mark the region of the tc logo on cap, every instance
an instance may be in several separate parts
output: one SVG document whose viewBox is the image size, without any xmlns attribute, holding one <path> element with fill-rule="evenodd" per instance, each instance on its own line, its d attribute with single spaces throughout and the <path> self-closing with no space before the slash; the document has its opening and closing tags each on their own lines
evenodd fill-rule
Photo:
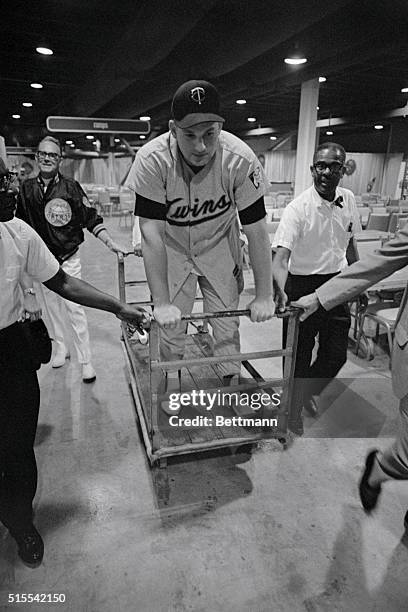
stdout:
<svg viewBox="0 0 408 612">
<path fill-rule="evenodd" d="M 205 98 L 205 91 L 203 87 L 196 87 L 192 89 L 191 88 L 190 96 L 192 100 L 200 105 L 204 102 Z"/>
</svg>

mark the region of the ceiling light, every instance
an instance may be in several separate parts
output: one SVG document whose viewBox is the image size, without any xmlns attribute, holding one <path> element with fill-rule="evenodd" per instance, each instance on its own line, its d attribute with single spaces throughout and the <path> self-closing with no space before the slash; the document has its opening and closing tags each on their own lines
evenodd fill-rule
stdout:
<svg viewBox="0 0 408 612">
<path fill-rule="evenodd" d="M 239 99 L 235 101 L 237 102 L 236 103 L 240 105 L 246 104 L 246 100 L 244 99 Z"/>
<path fill-rule="evenodd" d="M 321 83 L 326 82 L 327 78 L 326 80 L 326 77 L 322 76 L 319 76 L 319 82 Z"/>
<path fill-rule="evenodd" d="M 74 143 L 73 142 L 72 140 L 66 140 L 66 142 L 65 140 L 66 144 L 70 145 Z"/>
<path fill-rule="evenodd" d="M 32 107 L 32 103 L 30 102 L 23 102 L 22 104 L 23 106 L 28 108 L 31 107 Z"/>
<path fill-rule="evenodd" d="M 86 139 L 91 140 L 95 139 L 94 138 L 94 136 L 92 135 L 88 135 L 90 134 L 86 135 Z"/>
<path fill-rule="evenodd" d="M 140 119 L 142 121 L 150 121 L 151 117 L 149 116 L 141 116 Z"/>
<path fill-rule="evenodd" d="M 247 120 L 249 122 L 256 122 L 256 118 L 254 117 L 248 117 Z"/>
<path fill-rule="evenodd" d="M 270 136 L 270 140 L 275 140 L 278 138 L 275 136 Z"/>
<path fill-rule="evenodd" d="M 36 89 L 42 89 L 43 87 L 44 86 L 40 83 L 31 83 L 30 86 L 31 88 Z"/>
<path fill-rule="evenodd" d="M 333 135 L 333 131 L 329 130 L 327 132 L 326 130 L 326 135 L 331 135 L 329 136 Z"/>
<path fill-rule="evenodd" d="M 377 124 L 373 127 L 378 130 L 384 129 L 383 128 L 384 126 L 380 124 Z"/>
<path fill-rule="evenodd" d="M 71 143 L 70 146 L 71 148 L 75 148 L 75 144 L 73 143 Z"/>
<path fill-rule="evenodd" d="M 144 135 L 140 135 L 140 139 L 144 139 L 147 137 Z"/>
<path fill-rule="evenodd" d="M 401 89 L 401 92 L 404 93 L 408 93 L 408 87 L 405 87 Z"/>
<path fill-rule="evenodd" d="M 19 114 L 13 114 L 12 117 L 14 119 L 20 119 L 21 117 L 21 115 Z"/>
<path fill-rule="evenodd" d="M 318 106 L 316 106 L 316 110 L 319 110 L 320 107 Z"/>
<path fill-rule="evenodd" d="M 291 65 L 299 65 L 303 64 L 307 62 L 307 58 L 301 57 L 288 57 L 284 59 L 284 61 L 285 63 Z"/>
<path fill-rule="evenodd" d="M 120 141 L 120 139 L 118 138 L 114 138 L 114 142 L 119 143 Z"/>
<path fill-rule="evenodd" d="M 53 51 L 49 48 L 39 46 L 41 47 L 36 47 L 36 51 L 40 54 L 47 55 L 53 55 Z"/>
</svg>

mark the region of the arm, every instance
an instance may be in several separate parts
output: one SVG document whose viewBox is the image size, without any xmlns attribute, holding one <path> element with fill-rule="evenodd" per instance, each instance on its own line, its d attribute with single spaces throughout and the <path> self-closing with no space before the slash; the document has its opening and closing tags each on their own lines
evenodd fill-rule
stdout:
<svg viewBox="0 0 408 612">
<path fill-rule="evenodd" d="M 256 295 L 255 298 L 249 305 L 251 312 L 251 320 L 257 322 L 265 321 L 273 316 L 274 311 L 272 295 L 272 262 L 269 238 L 266 228 L 266 222 L 264 218 L 242 227 L 248 239 L 248 245 L 249 255 L 253 269 Z"/>
<path fill-rule="evenodd" d="M 40 319 L 42 314 L 42 311 L 35 294 L 33 288 L 33 283 L 31 277 L 24 271 L 21 276 L 20 283 L 24 296 L 24 304 L 20 314 L 20 320 L 28 319 L 32 321 Z"/>
<path fill-rule="evenodd" d="M 97 232 L 96 237 L 100 240 L 106 245 L 108 249 L 115 253 L 122 253 L 125 257 L 128 253 L 128 250 L 120 245 L 114 241 L 108 232 L 104 227 Z"/>
<path fill-rule="evenodd" d="M 116 315 L 118 318 L 133 323 L 140 328 L 145 320 L 145 311 L 135 306 L 125 304 L 109 294 L 102 292 L 93 286 L 80 279 L 68 275 L 60 268 L 56 274 L 51 278 L 43 283 L 48 288 L 66 299 L 82 305 L 110 312 Z"/>
<path fill-rule="evenodd" d="M 165 327 L 174 328 L 180 322 L 181 314 L 180 310 L 175 306 L 171 305 L 169 296 L 168 277 L 167 273 L 168 267 L 167 254 L 164 241 L 165 227 L 165 221 L 156 219 L 148 219 L 140 217 L 140 227 L 143 239 L 143 254 L 147 279 L 152 296 L 155 308 L 154 313 L 156 321 L 161 325 Z"/>
<path fill-rule="evenodd" d="M 134 254 L 139 257 L 143 256 L 142 252 L 141 243 L 141 237 L 140 224 L 139 217 L 135 215 L 134 220 L 132 232 L 132 245 L 134 250 Z"/>
<path fill-rule="evenodd" d="M 291 251 L 287 247 L 278 246 L 274 256 L 272 266 L 273 280 L 275 292 L 275 299 L 276 307 L 279 312 L 284 312 L 288 299 L 285 290 L 285 286 L 288 274 L 288 264 Z"/>
</svg>

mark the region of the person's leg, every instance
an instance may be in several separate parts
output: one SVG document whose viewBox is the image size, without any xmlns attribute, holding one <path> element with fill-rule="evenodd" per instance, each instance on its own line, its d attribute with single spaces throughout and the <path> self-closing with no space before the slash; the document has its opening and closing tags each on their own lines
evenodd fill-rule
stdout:
<svg viewBox="0 0 408 612">
<path fill-rule="evenodd" d="M 80 305 L 65 299 L 64 302 L 70 324 L 72 329 L 73 341 L 76 351 L 79 363 L 82 364 L 88 364 L 91 360 L 91 353 L 90 342 L 87 319 L 84 308 Z M 62 267 L 65 272 L 73 277 L 81 279 L 81 264 L 79 251 L 62 264 Z"/>
<path fill-rule="evenodd" d="M 239 317 L 224 317 L 226 318 L 211 319 L 210 322 L 213 332 L 214 342 L 214 356 L 223 355 L 232 355 L 240 352 Z M 203 296 L 205 312 L 213 312 L 227 310 L 234 310 L 238 309 L 239 297 L 236 287 L 236 282 L 234 278 L 230 293 L 231 297 L 231 301 L 226 307 L 210 283 L 204 276 L 199 276 L 199 282 L 200 288 Z M 226 362 L 217 364 L 218 369 L 222 376 L 230 376 L 239 375 L 241 370 L 241 362 Z"/>
<path fill-rule="evenodd" d="M 18 543 L 20 558 L 29 563 L 39 563 L 43 555 L 43 545 L 42 540 L 32 523 L 33 517 L 32 503 L 36 492 L 37 482 L 37 467 L 33 448 L 37 426 L 40 397 L 37 376 L 30 360 L 29 349 L 25 339 L 19 330 L 19 326 L 17 324 L 0 332 L 0 368 L 1 372 L 0 403 L 0 519 Z"/>
<path fill-rule="evenodd" d="M 183 359 L 185 346 L 185 338 L 187 327 L 187 323 L 181 323 L 177 329 L 160 329 L 160 345 L 161 359 L 166 361 Z M 182 314 L 191 314 L 195 299 L 197 283 L 197 275 L 190 274 L 176 295 L 172 303 L 179 308 Z"/>
<path fill-rule="evenodd" d="M 408 479 L 408 394 L 400 400 L 400 419 L 396 441 L 386 450 L 382 453 L 377 454 L 377 464 L 374 469 L 369 481 L 370 485 L 374 486 L 389 479 L 394 479 L 403 480 Z"/>
<path fill-rule="evenodd" d="M 57 368 L 63 366 L 68 355 L 68 351 L 65 340 L 66 328 L 66 311 L 64 305 L 64 300 L 57 294 L 51 291 L 40 283 L 35 283 L 35 289 L 40 299 L 42 311 L 42 318 L 43 318 L 54 344 L 53 353 L 52 366 Z"/>
<path fill-rule="evenodd" d="M 305 401 L 313 395 L 319 395 L 329 383 L 336 376 L 347 360 L 348 336 L 351 320 L 348 304 L 342 304 L 329 311 L 321 310 L 321 320 L 319 326 L 319 346 L 316 360 L 314 361 L 309 370 L 309 381 L 307 387 Z"/>
</svg>

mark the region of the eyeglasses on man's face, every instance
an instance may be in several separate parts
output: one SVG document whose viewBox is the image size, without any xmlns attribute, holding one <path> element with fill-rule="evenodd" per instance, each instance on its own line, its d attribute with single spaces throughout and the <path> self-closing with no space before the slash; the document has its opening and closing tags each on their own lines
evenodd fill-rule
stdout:
<svg viewBox="0 0 408 612">
<path fill-rule="evenodd" d="M 322 174 L 327 170 L 325 169 L 329 169 L 330 173 L 333 174 L 340 174 L 343 168 L 344 168 L 344 164 L 340 162 L 336 162 L 336 161 L 329 163 L 327 163 L 323 161 L 318 161 L 320 162 L 316 162 L 313 166 L 317 173 Z"/>
<path fill-rule="evenodd" d="M 46 159 L 47 157 L 53 161 L 58 161 L 60 157 L 60 154 L 54 152 L 38 151 L 37 152 L 37 156 L 38 160 L 42 161 Z"/>
</svg>

